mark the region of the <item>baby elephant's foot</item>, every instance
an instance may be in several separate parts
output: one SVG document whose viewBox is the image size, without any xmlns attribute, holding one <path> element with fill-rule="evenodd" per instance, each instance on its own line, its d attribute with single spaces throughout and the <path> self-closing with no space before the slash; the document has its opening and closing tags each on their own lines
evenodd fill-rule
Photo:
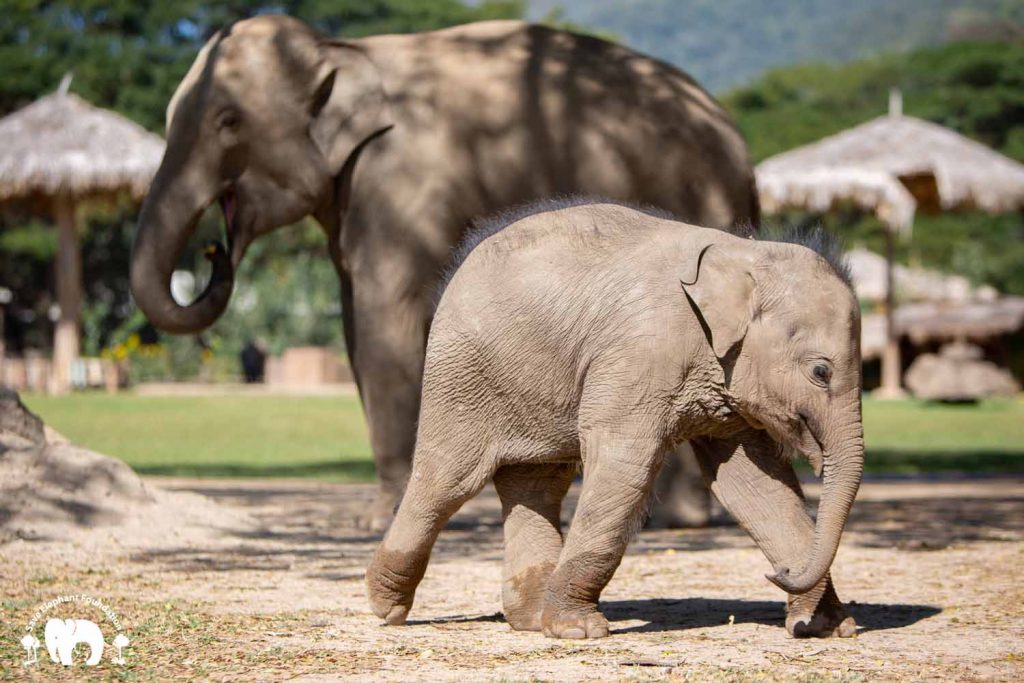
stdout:
<svg viewBox="0 0 1024 683">
<path fill-rule="evenodd" d="M 394 567 L 402 565 L 387 561 L 396 553 L 390 553 L 382 548 L 377 551 L 371 564 L 367 570 L 366 576 L 369 602 L 373 613 L 382 619 L 389 625 L 400 625 L 404 624 L 414 599 L 416 585 L 418 581 Z"/>
<path fill-rule="evenodd" d="M 817 637 L 822 638 L 835 637 L 848 638 L 856 635 L 857 623 L 849 614 L 836 595 L 830 582 L 820 600 L 815 596 L 816 590 L 804 595 L 790 596 L 787 609 L 786 626 L 787 630 L 793 637 L 800 638 Z"/>
<path fill-rule="evenodd" d="M 515 576 L 503 582 L 502 591 L 504 617 L 513 630 L 522 631 L 542 631 L 542 615 L 547 581 L 554 567 L 554 563 L 546 562 L 524 568 Z"/>
<path fill-rule="evenodd" d="M 586 609 L 553 609 L 549 607 L 545 609 L 542 618 L 543 632 L 547 637 L 571 639 L 603 638 L 609 636 L 609 625 L 607 619 L 596 608 Z"/>
</svg>

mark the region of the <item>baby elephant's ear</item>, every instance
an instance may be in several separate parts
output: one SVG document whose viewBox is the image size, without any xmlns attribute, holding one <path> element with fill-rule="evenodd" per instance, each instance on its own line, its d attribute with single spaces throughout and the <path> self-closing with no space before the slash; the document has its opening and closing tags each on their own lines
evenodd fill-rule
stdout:
<svg viewBox="0 0 1024 683">
<path fill-rule="evenodd" d="M 680 281 L 685 295 L 701 326 L 709 344 L 719 360 L 725 358 L 731 349 L 744 338 L 753 315 L 754 307 L 755 282 L 747 262 L 726 253 L 720 245 L 707 245 L 698 251 L 686 273 Z"/>
</svg>

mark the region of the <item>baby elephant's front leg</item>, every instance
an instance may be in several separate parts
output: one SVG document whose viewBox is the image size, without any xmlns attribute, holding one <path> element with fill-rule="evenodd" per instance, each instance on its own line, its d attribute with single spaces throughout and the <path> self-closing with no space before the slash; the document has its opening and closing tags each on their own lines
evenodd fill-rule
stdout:
<svg viewBox="0 0 1024 683">
<path fill-rule="evenodd" d="M 542 627 L 545 635 L 557 638 L 599 638 L 609 635 L 608 622 L 598 609 L 599 597 L 620 563 L 627 544 L 639 528 L 656 472 L 659 447 L 639 448 L 638 440 L 604 437 L 585 446 L 585 471 L 581 497 L 559 563 L 548 582 L 542 615 Z"/>
<path fill-rule="evenodd" d="M 801 566 L 814 541 L 814 524 L 807 512 L 799 481 L 790 462 L 780 457 L 778 445 L 763 431 L 748 430 L 729 440 L 698 439 L 695 446 L 704 474 L 717 498 L 752 537 L 774 566 Z M 849 637 L 856 634 L 857 625 L 839 600 L 830 578 L 828 574 L 819 584 L 807 593 L 787 596 L 786 628 L 793 637 Z"/>
</svg>

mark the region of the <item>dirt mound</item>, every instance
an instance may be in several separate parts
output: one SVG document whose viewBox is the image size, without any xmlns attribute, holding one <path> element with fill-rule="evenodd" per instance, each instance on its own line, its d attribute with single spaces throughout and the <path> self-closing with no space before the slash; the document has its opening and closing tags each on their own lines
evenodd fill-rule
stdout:
<svg viewBox="0 0 1024 683">
<path fill-rule="evenodd" d="M 144 483 L 136 473 L 122 461 L 75 446 L 45 425 L 23 405 L 15 392 L 0 388 L 0 544 L 16 539 L 35 540 L 67 538 L 72 535 L 77 539 L 91 531 L 101 531 L 122 536 L 131 528 L 139 532 L 129 534 L 132 539 L 143 539 L 169 533 L 176 534 L 183 526 L 215 527 L 248 525 L 248 519 L 234 511 L 226 511 L 209 499 L 186 493 L 168 492 Z"/>
<path fill-rule="evenodd" d="M 944 346 L 937 354 L 926 353 L 918 357 L 908 369 L 905 375 L 906 385 L 916 397 L 928 400 L 958 402 L 976 401 L 993 396 L 1012 396 L 1020 391 L 1020 387 L 1009 371 L 983 359 L 983 352 L 978 346 L 961 342 L 954 342 Z"/>
</svg>

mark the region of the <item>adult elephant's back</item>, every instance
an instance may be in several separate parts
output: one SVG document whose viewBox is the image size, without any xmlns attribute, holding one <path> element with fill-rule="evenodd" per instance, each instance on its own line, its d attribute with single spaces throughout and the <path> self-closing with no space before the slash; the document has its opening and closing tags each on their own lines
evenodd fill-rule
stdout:
<svg viewBox="0 0 1024 683">
<path fill-rule="evenodd" d="M 397 218 L 421 225 L 443 225 L 449 231 L 436 255 L 444 260 L 448 244 L 458 239 L 468 220 L 534 199 L 573 194 L 589 194 L 660 207 L 691 223 L 717 227 L 758 220 L 758 207 L 752 169 L 743 137 L 721 105 L 688 75 L 670 65 L 608 41 L 515 21 L 494 21 L 421 34 L 367 38 L 361 41 L 379 68 L 394 128 L 364 151 L 355 174 L 354 209 L 392 204 L 396 186 L 402 189 Z M 439 219 L 426 221 L 424 212 Z"/>
<path fill-rule="evenodd" d="M 347 340 L 366 410 L 384 495 L 373 514 L 379 519 L 394 503 L 408 473 L 418 403 L 423 352 L 437 283 L 452 250 L 473 220 L 533 200 L 562 195 L 594 195 L 663 208 L 688 222 L 715 227 L 758 222 L 758 205 L 752 170 L 743 137 L 719 104 L 687 75 L 669 65 L 613 43 L 525 23 L 504 21 L 475 24 L 425 34 L 374 37 L 359 41 L 379 71 L 393 128 L 367 145 L 343 182 L 344 211 L 336 237 L 343 273 Z"/>
</svg>

